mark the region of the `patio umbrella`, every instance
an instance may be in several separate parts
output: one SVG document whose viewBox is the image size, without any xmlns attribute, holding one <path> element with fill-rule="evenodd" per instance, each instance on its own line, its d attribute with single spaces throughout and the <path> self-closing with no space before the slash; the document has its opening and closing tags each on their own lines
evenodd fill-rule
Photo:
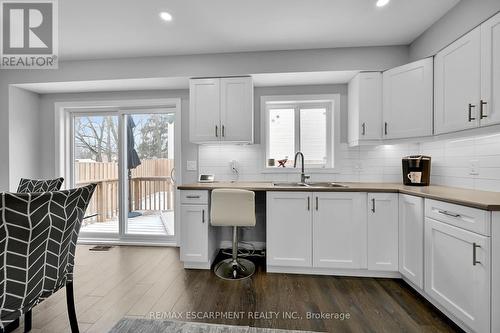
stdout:
<svg viewBox="0 0 500 333">
<path fill-rule="evenodd" d="M 136 168 L 137 166 L 141 165 L 141 161 L 135 148 L 134 127 L 135 129 L 136 125 L 131 115 L 127 115 L 127 162 L 129 185 L 129 210 L 128 217 L 133 218 L 142 215 L 141 213 L 132 211 L 132 197 L 131 188 L 132 172 L 131 170 Z"/>
</svg>

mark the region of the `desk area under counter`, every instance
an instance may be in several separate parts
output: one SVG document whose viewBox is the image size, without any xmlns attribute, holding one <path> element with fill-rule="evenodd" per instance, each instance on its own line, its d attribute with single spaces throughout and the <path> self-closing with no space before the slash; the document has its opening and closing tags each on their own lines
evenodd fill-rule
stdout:
<svg viewBox="0 0 500 333">
<path fill-rule="evenodd" d="M 386 183 L 342 183 L 342 187 L 275 186 L 272 182 L 214 182 L 182 185 L 178 187 L 181 193 L 181 258 L 186 268 L 210 269 L 220 248 L 230 247 L 228 233 L 210 225 L 210 191 L 219 188 L 247 189 L 256 192 L 256 209 L 257 223 L 254 231 L 244 230 L 242 240 L 252 242 L 255 246 L 266 250 L 266 272 L 271 273 L 288 273 L 401 278 L 465 330 L 477 332 L 500 332 L 500 320 L 492 313 L 500 313 L 500 285 L 493 282 L 500 281 L 500 193 L 437 186 L 415 187 Z M 451 279 L 456 283 L 443 284 Z"/>
</svg>

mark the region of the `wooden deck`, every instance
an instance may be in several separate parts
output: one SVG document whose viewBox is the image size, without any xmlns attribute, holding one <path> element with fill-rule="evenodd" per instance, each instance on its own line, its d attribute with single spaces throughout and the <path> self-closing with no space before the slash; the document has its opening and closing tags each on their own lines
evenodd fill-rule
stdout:
<svg viewBox="0 0 500 333">
<path fill-rule="evenodd" d="M 159 216 L 160 213 L 151 214 L 148 210 L 144 215 L 128 219 L 128 233 L 133 234 L 147 235 L 164 236 L 174 235 L 174 215 L 173 211 L 166 212 L 162 212 L 162 217 Z M 95 222 L 82 226 L 81 232 L 86 233 L 118 233 L 118 217 L 112 220 L 104 222 Z"/>
</svg>

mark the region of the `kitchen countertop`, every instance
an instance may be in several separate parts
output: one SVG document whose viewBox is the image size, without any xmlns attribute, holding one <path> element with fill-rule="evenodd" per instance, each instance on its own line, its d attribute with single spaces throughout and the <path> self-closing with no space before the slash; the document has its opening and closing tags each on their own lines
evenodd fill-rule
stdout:
<svg viewBox="0 0 500 333">
<path fill-rule="evenodd" d="M 215 182 L 213 183 L 199 183 L 180 185 L 177 189 L 184 190 L 210 190 L 220 188 L 228 188 L 245 189 L 255 191 L 285 191 L 318 192 L 373 192 L 402 193 L 466 206 L 491 211 L 500 211 L 500 192 L 494 192 L 474 190 L 434 185 L 428 186 L 407 186 L 396 183 L 374 183 L 352 182 L 344 182 L 338 183 L 348 187 L 311 187 L 289 186 L 274 186 L 272 182 Z"/>
</svg>

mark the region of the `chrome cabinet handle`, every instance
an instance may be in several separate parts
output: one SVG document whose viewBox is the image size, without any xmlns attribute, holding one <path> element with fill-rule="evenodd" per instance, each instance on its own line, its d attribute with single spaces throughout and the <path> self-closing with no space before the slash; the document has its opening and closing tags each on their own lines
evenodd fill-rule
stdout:
<svg viewBox="0 0 500 333">
<path fill-rule="evenodd" d="M 319 200 L 317 196 L 316 197 L 316 211 L 320 210 L 319 209 Z"/>
<path fill-rule="evenodd" d="M 202 209 L 202 223 L 205 223 L 205 211 L 206 210 Z"/>
<path fill-rule="evenodd" d="M 362 125 L 362 135 L 364 136 L 366 133 L 366 125 L 364 122 Z"/>
<path fill-rule="evenodd" d="M 480 102 L 480 119 L 483 119 L 488 117 L 488 115 L 484 114 L 484 105 L 485 105 L 488 103 L 482 100 Z"/>
<path fill-rule="evenodd" d="M 476 118 L 474 117 L 472 117 L 472 109 L 476 107 L 475 105 L 469 103 L 468 110 L 468 121 L 471 122 L 472 120 L 476 120 Z"/>
<path fill-rule="evenodd" d="M 375 198 L 373 198 L 371 199 L 372 203 L 372 209 L 371 209 L 374 214 L 376 212 L 375 203 Z"/>
<path fill-rule="evenodd" d="M 482 247 L 474 242 L 473 245 L 473 266 L 475 266 L 477 264 L 481 264 L 481 262 L 476 259 L 477 257 L 477 250 L 475 249 L 480 248 Z"/>
<path fill-rule="evenodd" d="M 198 199 L 201 197 L 198 195 L 187 195 L 186 198 L 191 199 Z"/>
<path fill-rule="evenodd" d="M 215 125 L 215 136 L 218 137 L 218 125 Z"/>
<path fill-rule="evenodd" d="M 226 126 L 222 125 L 222 137 L 225 137 L 225 127 Z"/>
<path fill-rule="evenodd" d="M 310 197 L 307 197 L 307 210 L 310 211 Z"/>
<path fill-rule="evenodd" d="M 438 210 L 438 212 L 444 215 L 445 215 L 457 218 L 461 216 L 460 214 L 453 213 L 443 210 Z"/>
<path fill-rule="evenodd" d="M 388 124 L 386 121 L 384 124 L 384 131 L 385 135 L 388 135 Z"/>
</svg>

